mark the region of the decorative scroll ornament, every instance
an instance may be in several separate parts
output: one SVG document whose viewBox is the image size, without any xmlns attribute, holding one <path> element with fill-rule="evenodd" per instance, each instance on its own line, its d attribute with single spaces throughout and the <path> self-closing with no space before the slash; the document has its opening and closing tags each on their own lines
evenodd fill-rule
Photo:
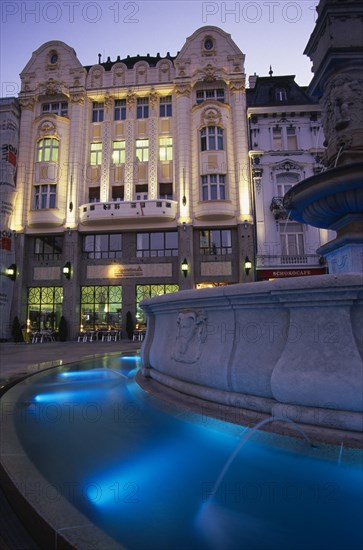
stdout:
<svg viewBox="0 0 363 550">
<path fill-rule="evenodd" d="M 126 97 L 126 103 L 128 108 L 133 108 L 136 103 L 136 94 L 133 92 L 128 92 L 128 93 Z"/>
<path fill-rule="evenodd" d="M 252 168 L 252 177 L 255 178 L 261 178 L 263 174 L 263 168 Z"/>
<path fill-rule="evenodd" d="M 84 104 L 85 96 L 84 92 L 76 92 L 72 91 L 74 92 L 70 92 L 70 102 L 73 103 L 77 104 L 82 105 Z"/>
<path fill-rule="evenodd" d="M 229 87 L 230 91 L 233 92 L 245 91 L 245 82 L 242 80 L 232 80 L 231 82 L 230 80 Z"/>
<path fill-rule="evenodd" d="M 64 93 L 64 85 L 63 83 L 52 78 L 49 78 L 47 82 L 46 83 L 42 85 L 43 92 L 47 95 L 53 95 L 60 94 Z"/>
<path fill-rule="evenodd" d="M 52 136 L 52 137 L 56 137 L 57 135 L 57 129 L 55 125 L 52 121 L 46 120 L 42 122 L 38 128 L 38 137 L 41 138 Z"/>
<path fill-rule="evenodd" d="M 104 101 L 103 99 L 104 105 L 106 110 L 112 107 L 113 103 L 113 98 L 110 96 L 108 92 L 107 91 L 104 97 Z"/>
<path fill-rule="evenodd" d="M 213 81 L 217 79 L 218 77 L 217 72 L 217 68 L 213 67 L 213 65 L 209 64 L 203 69 L 204 76 L 203 80 L 207 81 Z"/>
<path fill-rule="evenodd" d="M 157 92 L 153 89 L 149 94 L 149 103 L 152 108 L 156 107 L 158 102 L 158 97 L 159 97 Z"/>
<path fill-rule="evenodd" d="M 303 167 L 300 165 L 296 163 L 289 160 L 288 160 L 275 164 L 272 168 L 273 170 L 284 171 L 288 172 L 292 170 L 297 171 L 302 171 Z"/>
<path fill-rule="evenodd" d="M 191 86 L 188 84 L 176 84 L 175 92 L 176 92 L 177 97 L 181 96 L 188 97 L 190 96 L 191 90 Z"/>
<path fill-rule="evenodd" d="M 222 121 L 222 117 L 221 113 L 219 109 L 213 107 L 209 107 L 204 109 L 201 115 L 201 120 L 203 125 L 206 126 L 211 126 L 220 125 Z"/>
<path fill-rule="evenodd" d="M 20 98 L 19 102 L 22 109 L 25 110 L 25 109 L 29 110 L 33 110 L 34 107 L 38 100 L 38 98 L 37 96 L 33 96 L 31 97 L 24 97 Z"/>
<path fill-rule="evenodd" d="M 201 310 L 187 310 L 179 312 L 177 319 L 177 334 L 172 357 L 175 361 L 185 363 L 192 364 L 196 362 L 200 357 L 202 349 L 202 344 L 206 341 L 207 335 L 207 316 L 205 312 Z"/>
</svg>

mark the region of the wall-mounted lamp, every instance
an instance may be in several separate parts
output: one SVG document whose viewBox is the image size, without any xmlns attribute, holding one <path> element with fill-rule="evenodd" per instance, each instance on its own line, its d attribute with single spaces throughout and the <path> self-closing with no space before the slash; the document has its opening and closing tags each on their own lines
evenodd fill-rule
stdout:
<svg viewBox="0 0 363 550">
<path fill-rule="evenodd" d="M 72 231 L 70 227 L 67 227 L 68 235 L 70 236 L 72 233 Z"/>
<path fill-rule="evenodd" d="M 63 275 L 69 280 L 71 276 L 71 264 L 70 262 L 66 262 L 62 269 Z"/>
<path fill-rule="evenodd" d="M 189 269 L 189 266 L 186 258 L 185 257 L 181 265 L 181 269 L 183 273 L 184 277 L 186 277 L 188 273 Z"/>
<path fill-rule="evenodd" d="M 186 231 L 187 227 L 186 229 L 186 222 L 183 222 L 183 231 Z"/>
<path fill-rule="evenodd" d="M 244 264 L 244 268 L 246 275 L 249 275 L 249 273 L 252 267 L 252 263 L 247 255 L 245 258 Z"/>
<path fill-rule="evenodd" d="M 17 276 L 17 268 L 16 264 L 13 264 L 6 268 L 5 272 L 6 276 L 10 278 L 13 281 L 15 281 Z"/>
</svg>

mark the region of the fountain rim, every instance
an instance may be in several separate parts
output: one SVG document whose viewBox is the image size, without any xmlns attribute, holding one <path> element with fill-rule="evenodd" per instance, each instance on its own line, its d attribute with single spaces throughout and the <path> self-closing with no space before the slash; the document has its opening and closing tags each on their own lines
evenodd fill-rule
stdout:
<svg viewBox="0 0 363 550">
<path fill-rule="evenodd" d="M 22 522 L 36 541 L 40 541 L 48 547 L 53 547 L 55 541 L 67 550 L 73 550 L 79 547 L 79 541 L 89 541 L 89 545 L 100 544 L 96 547 L 108 548 L 112 550 L 128 550 L 125 546 L 115 541 L 86 517 L 71 503 L 58 492 L 56 514 L 52 507 L 41 510 L 37 496 L 33 493 L 25 494 L 24 489 L 28 479 L 32 479 L 34 486 L 42 488 L 45 492 L 50 483 L 46 479 L 33 464 L 24 451 L 16 432 L 14 419 L 12 416 L 3 428 L 3 434 L 4 440 L 11 440 L 16 455 L 20 457 L 22 464 L 20 468 L 18 461 L 13 462 L 13 455 L 7 460 L 8 452 L 0 450 L 0 480 L 2 488 L 13 508 L 22 518 Z M 72 366 L 73 362 L 68 362 L 61 365 L 53 365 L 40 371 L 29 374 L 7 384 L 3 387 L 0 396 L 0 400 L 11 390 L 15 390 L 17 397 L 22 390 L 23 384 L 29 379 L 53 370 Z M 156 395 L 155 388 L 151 388 L 146 381 L 137 376 L 136 381 L 141 388 L 149 395 L 170 403 L 182 409 L 193 410 L 190 402 L 186 406 L 179 397 L 176 401 L 170 401 L 170 395 Z M 72 515 L 74 523 L 78 528 L 57 525 L 59 517 L 62 521 L 67 521 Z M 298 436 L 288 431 L 270 430 L 274 433 L 282 435 L 288 438 L 294 438 Z M 338 446 L 338 442 L 326 441 L 328 445 Z M 360 450 L 362 446 L 348 445 L 352 449 Z M 91 359 L 87 358 L 76 363 L 85 363 Z M 228 422 L 232 422 L 224 417 L 219 419 Z M 212 418 L 219 418 L 214 414 L 208 414 Z M 314 436 L 309 430 L 309 435 Z M 208 403 L 206 401 L 206 413 Z"/>
<path fill-rule="evenodd" d="M 363 162 L 335 167 L 305 179 L 293 186 L 285 195 L 283 199 L 283 204 L 286 209 L 294 220 L 322 228 L 331 228 L 334 215 L 334 211 L 327 205 L 328 211 L 326 224 L 320 220 L 315 225 L 312 219 L 306 220 L 304 213 L 305 209 L 314 203 L 325 200 L 332 196 L 362 189 L 363 169 Z M 335 214 L 335 221 L 343 217 L 343 214 Z M 352 212 L 347 210 L 345 216 Z M 359 215 L 361 211 L 352 213 Z"/>
</svg>

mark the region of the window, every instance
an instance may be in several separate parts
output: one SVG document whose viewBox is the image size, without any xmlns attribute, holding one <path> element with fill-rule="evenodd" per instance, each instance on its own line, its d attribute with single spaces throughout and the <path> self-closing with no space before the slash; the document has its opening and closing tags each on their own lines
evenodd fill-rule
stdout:
<svg viewBox="0 0 363 550">
<path fill-rule="evenodd" d="M 286 129 L 287 149 L 291 151 L 292 150 L 296 151 L 297 149 L 297 141 L 296 128 L 292 126 L 290 126 L 286 128 Z"/>
<path fill-rule="evenodd" d="M 299 180 L 298 176 L 294 174 L 284 173 L 282 174 L 278 174 L 276 179 L 277 189 L 277 196 L 280 197 L 284 197 L 285 194 L 291 189 L 293 185 L 297 183 Z"/>
<path fill-rule="evenodd" d="M 122 185 L 120 186 L 112 186 L 112 201 L 123 201 L 124 199 L 124 186 Z"/>
<path fill-rule="evenodd" d="M 40 236 L 34 238 L 34 254 L 37 259 L 60 259 L 62 254 L 63 246 L 63 236 L 54 236 L 51 235 L 47 236 Z"/>
<path fill-rule="evenodd" d="M 224 89 L 211 89 L 207 90 L 200 90 L 196 92 L 196 100 L 197 104 L 199 104 L 207 100 L 216 100 L 220 102 L 224 103 L 225 98 Z"/>
<path fill-rule="evenodd" d="M 100 202 L 100 187 L 90 187 L 88 191 L 89 195 L 89 203 L 96 203 Z"/>
<path fill-rule="evenodd" d="M 137 233 L 137 251 L 136 253 L 137 257 L 153 257 L 178 256 L 178 235 L 176 231 L 171 232 L 140 233 Z"/>
<path fill-rule="evenodd" d="M 171 117 L 172 115 L 172 96 L 168 96 L 160 98 L 159 109 L 159 116 L 162 117 Z"/>
<path fill-rule="evenodd" d="M 287 101 L 287 90 L 284 88 L 276 88 L 275 93 L 275 97 L 276 101 Z"/>
<path fill-rule="evenodd" d="M 93 102 L 92 109 L 92 122 L 102 122 L 104 119 L 104 103 L 102 102 Z"/>
<path fill-rule="evenodd" d="M 200 255 L 226 255 L 232 253 L 231 234 L 231 230 L 203 230 L 199 232 L 200 238 Z"/>
<path fill-rule="evenodd" d="M 81 330 L 106 330 L 115 329 L 119 330 L 121 328 L 122 312 L 122 286 L 87 286 L 81 287 Z"/>
<path fill-rule="evenodd" d="M 56 207 L 56 185 L 35 185 L 34 205 L 34 209 L 47 209 Z"/>
<path fill-rule="evenodd" d="M 126 99 L 122 99 L 120 100 L 115 100 L 114 115 L 114 120 L 116 121 L 121 120 L 125 120 L 126 118 Z"/>
<path fill-rule="evenodd" d="M 224 146 L 223 137 L 223 129 L 219 127 L 213 126 L 209 126 L 204 128 L 200 131 L 201 145 L 201 151 L 212 150 L 223 150 Z"/>
<path fill-rule="evenodd" d="M 280 224 L 280 234 L 281 252 L 282 256 L 289 256 L 304 255 L 304 239 L 303 228 L 302 224 L 297 223 L 293 222 L 285 222 Z"/>
<path fill-rule="evenodd" d="M 149 146 L 149 140 L 147 139 L 137 139 L 136 142 L 136 159 L 140 162 L 147 162 L 148 160 Z"/>
<path fill-rule="evenodd" d="M 50 103 L 44 103 L 42 106 L 42 112 L 45 113 L 50 113 L 55 114 L 61 116 L 68 116 L 68 102 L 54 102 Z"/>
<path fill-rule="evenodd" d="M 99 259 L 118 258 L 122 257 L 122 234 L 99 234 L 97 235 L 85 235 L 83 238 L 83 247 L 82 251 L 87 254 L 87 259 Z"/>
<path fill-rule="evenodd" d="M 94 166 L 97 165 L 101 165 L 102 161 L 102 143 L 91 143 L 90 152 L 90 164 Z"/>
<path fill-rule="evenodd" d="M 126 155 L 125 146 L 125 141 L 114 141 L 113 143 L 112 158 L 112 162 L 115 164 L 121 164 L 125 163 L 125 153 Z"/>
<path fill-rule="evenodd" d="M 285 150 L 296 151 L 298 148 L 297 140 L 296 127 L 291 125 L 287 127 L 282 127 L 276 126 L 272 128 L 272 144 L 273 150 Z"/>
<path fill-rule="evenodd" d="M 32 287 L 28 288 L 27 307 L 27 327 L 32 331 L 39 331 L 44 329 L 49 330 L 57 330 L 62 313 L 63 293 L 63 287 Z"/>
<path fill-rule="evenodd" d="M 211 175 L 205 175 L 201 176 L 202 194 L 202 201 L 213 200 L 225 200 L 226 196 L 225 189 L 225 175 L 218 175 L 215 174 Z"/>
<path fill-rule="evenodd" d="M 159 139 L 159 155 L 160 161 L 168 161 L 173 160 L 173 139 L 170 137 L 163 137 Z"/>
<path fill-rule="evenodd" d="M 138 98 L 137 101 L 137 119 L 139 119 L 148 118 L 149 114 L 149 102 L 148 98 Z"/>
<path fill-rule="evenodd" d="M 57 162 L 59 154 L 59 141 L 54 138 L 45 138 L 37 141 L 37 162 Z"/>
<path fill-rule="evenodd" d="M 147 298 L 151 298 L 155 296 L 160 296 L 165 294 L 179 291 L 179 286 L 171 284 L 172 285 L 136 285 L 136 321 L 139 323 L 146 323 L 146 316 L 140 306 L 141 301 Z"/>
<path fill-rule="evenodd" d="M 278 127 L 274 127 L 273 130 L 273 149 L 276 150 L 281 150 L 283 149 L 282 132 L 282 128 Z"/>
<path fill-rule="evenodd" d="M 148 200 L 148 184 L 136 184 L 135 187 L 135 199 L 138 200 Z"/>
<path fill-rule="evenodd" d="M 173 200 L 173 184 L 171 183 L 160 183 L 159 186 L 159 198 L 164 199 Z"/>
</svg>

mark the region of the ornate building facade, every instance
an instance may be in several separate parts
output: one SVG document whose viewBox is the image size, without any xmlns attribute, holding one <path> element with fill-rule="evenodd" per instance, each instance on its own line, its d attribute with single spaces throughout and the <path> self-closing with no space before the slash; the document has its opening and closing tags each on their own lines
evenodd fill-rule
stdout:
<svg viewBox="0 0 363 550">
<path fill-rule="evenodd" d="M 250 77 L 250 86 L 247 92 L 247 110 L 250 138 L 251 177 L 253 184 L 253 190 L 256 233 L 256 280 L 264 280 L 296 276 L 304 276 L 326 273 L 325 260 L 315 252 L 321 244 L 328 240 L 328 232 L 303 224 L 294 222 L 283 204 L 283 198 L 287 191 L 297 183 L 323 170 L 324 138 L 321 121 L 321 112 L 318 100 L 310 97 L 305 87 L 298 86 L 293 76 L 273 76 L 272 69 L 268 77 Z"/>
<path fill-rule="evenodd" d="M 285 231 L 287 244 L 273 243 L 267 253 L 265 249 L 278 222 L 265 203 L 280 195 L 288 183 L 281 174 L 296 175 L 296 181 L 313 172 L 321 146 L 319 107 L 305 95 L 293 114 L 281 106 L 266 111 L 258 102 L 257 93 L 265 79 L 258 79 L 246 102 L 244 55 L 228 34 L 216 27 L 202 27 L 190 36 L 176 56 L 139 56 L 83 66 L 72 48 L 60 41 L 48 42 L 35 51 L 21 74 L 22 87 L 19 96 L 21 111 L 16 204 L 10 227 L 15 233 L 17 274 L 12 310 L 30 330 L 57 329 L 62 314 L 68 323 L 70 337 L 75 337 L 80 330 L 125 327 L 128 311 L 137 324 L 145 321 L 139 305 L 143 298 L 184 289 L 252 281 L 269 256 L 293 256 L 299 269 L 303 249 L 293 248 Z M 294 155 L 284 149 L 277 157 L 267 140 L 269 124 L 299 127 Z M 316 234 L 308 243 L 320 246 L 320 236 Z M 316 266 L 317 256 L 307 264 Z"/>
</svg>

